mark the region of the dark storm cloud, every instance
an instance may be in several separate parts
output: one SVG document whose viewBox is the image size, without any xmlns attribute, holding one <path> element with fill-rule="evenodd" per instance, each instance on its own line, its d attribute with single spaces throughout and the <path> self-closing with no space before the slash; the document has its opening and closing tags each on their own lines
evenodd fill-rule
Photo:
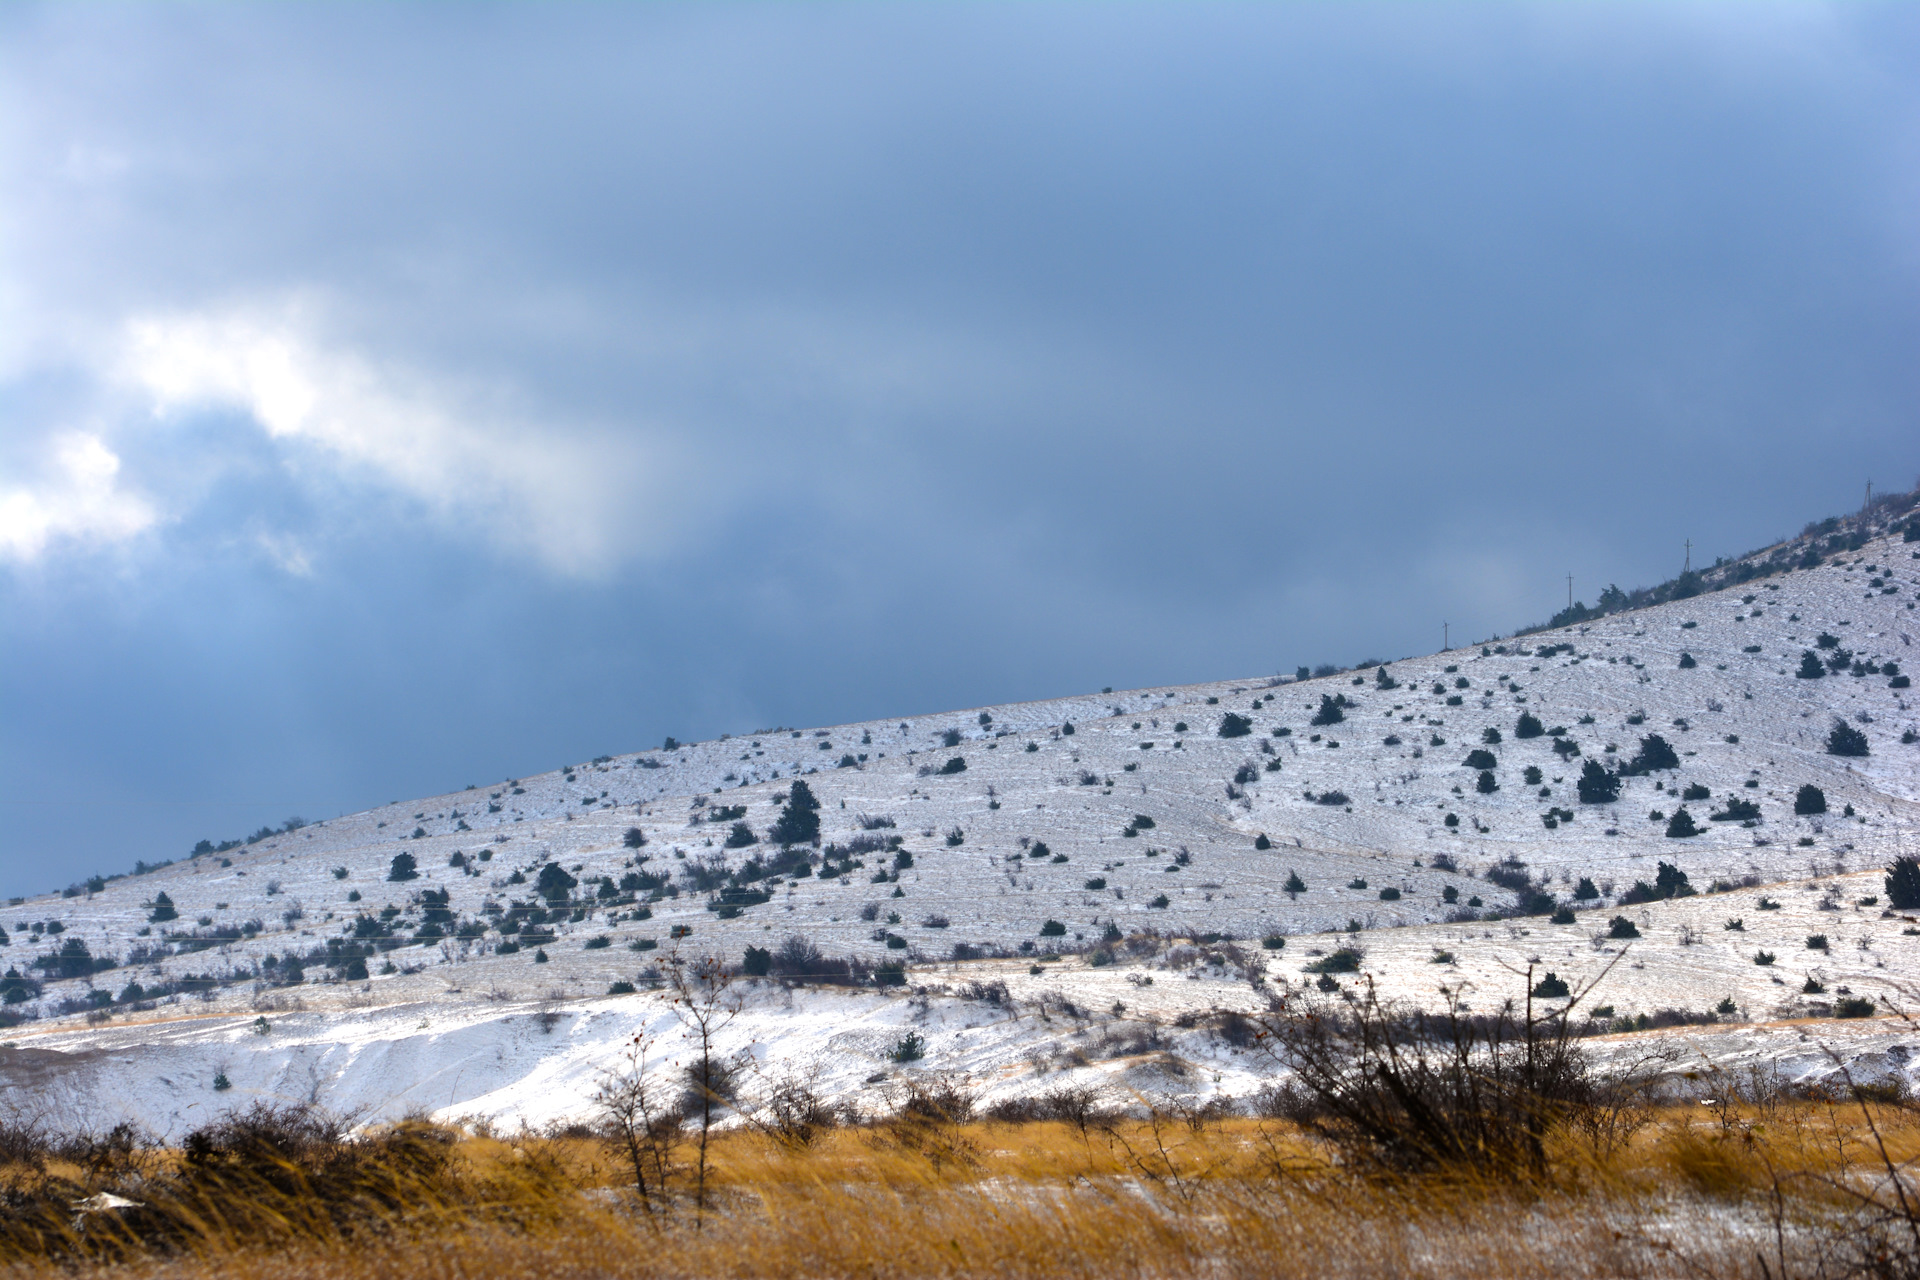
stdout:
<svg viewBox="0 0 1920 1280">
<path fill-rule="evenodd" d="M 1414 652 L 1544 618 L 1573 571 L 1580 594 L 1673 572 L 1683 538 L 1709 553 L 1742 551 L 1914 471 L 1916 21 L 1905 8 L 821 7 L 66 8 L 0 14 L 0 587 L 7 832 L 0 878 L 24 890 L 301 812 L 310 817 L 658 740 Z"/>
</svg>

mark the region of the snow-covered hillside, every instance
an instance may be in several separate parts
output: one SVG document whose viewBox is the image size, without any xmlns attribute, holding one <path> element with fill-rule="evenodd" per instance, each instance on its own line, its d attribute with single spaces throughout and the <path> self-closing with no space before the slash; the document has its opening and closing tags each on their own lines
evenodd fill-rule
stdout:
<svg viewBox="0 0 1920 1280">
<path fill-rule="evenodd" d="M 1568 627 L 1314 679 L 1265 677 L 1076 697 L 821 729 L 771 731 L 614 757 L 309 825 L 121 879 L 11 903 L 4 918 L 14 1049 L 0 1063 L 16 1090 L 121 1098 L 149 1082 L 138 1112 L 156 1125 L 213 1102 L 212 1075 L 267 1092 L 344 1090 L 349 1102 L 544 1116 L 579 1108 L 597 1056 L 661 1011 L 648 966 L 671 947 L 740 958 L 795 936 L 867 968 L 904 962 L 906 986 L 802 995 L 761 987 L 739 1034 L 767 1049 L 789 1036 L 829 1059 L 863 1026 L 878 1045 L 912 1017 L 978 1022 L 928 1060 L 1009 1076 L 1036 1069 L 1069 1028 L 1019 1016 L 1053 1001 L 1158 1028 L 1255 998 L 1248 978 L 1297 985 L 1313 958 L 1350 945 L 1387 990 L 1429 1000 L 1444 981 L 1488 1002 L 1516 991 L 1529 961 L 1572 978 L 1599 972 L 1621 947 L 1608 922 L 1624 913 L 1643 936 L 1595 998 L 1622 1013 L 1731 1008 L 1754 1020 L 1823 1012 L 1848 993 L 1878 998 L 1920 974 L 1920 930 L 1882 910 L 1878 868 L 1913 846 L 1920 791 L 1920 722 L 1905 682 L 1920 621 L 1920 547 L 1883 528 L 1854 552 Z M 771 839 L 800 779 L 819 801 L 820 839 L 783 852 Z M 951 999 L 909 1013 L 903 992 L 1002 981 L 1010 1004 Z M 1685 873 L 1697 895 L 1622 907 L 1635 882 L 1657 883 L 1663 861 Z M 1590 761 L 1619 785 L 1616 800 L 1583 803 L 1577 782 Z M 853 1083 L 885 1062 L 865 1041 L 835 1069 Z M 1828 753 L 1836 722 L 1864 736 L 1866 755 Z M 1225 1057 L 1189 1087 L 1233 1088 Z M 1747 563 L 1805 563 L 1799 543 Z M 1807 786 L 1824 796 L 1825 813 L 1795 814 Z M 1717 567 L 1707 584 L 1739 578 L 1739 563 Z"/>
</svg>

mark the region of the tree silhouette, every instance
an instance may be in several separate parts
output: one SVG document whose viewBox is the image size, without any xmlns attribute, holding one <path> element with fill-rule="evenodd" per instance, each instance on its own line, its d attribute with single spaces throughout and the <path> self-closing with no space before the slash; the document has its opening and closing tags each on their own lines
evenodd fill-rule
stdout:
<svg viewBox="0 0 1920 1280">
<path fill-rule="evenodd" d="M 819 802 L 805 781 L 795 781 L 790 791 L 787 804 L 768 834 L 769 841 L 783 845 L 817 843 L 820 833 Z"/>
<path fill-rule="evenodd" d="M 1868 741 L 1864 733 L 1841 720 L 1835 719 L 1826 743 L 1826 753 L 1846 757 L 1864 757 L 1870 754 Z"/>
</svg>

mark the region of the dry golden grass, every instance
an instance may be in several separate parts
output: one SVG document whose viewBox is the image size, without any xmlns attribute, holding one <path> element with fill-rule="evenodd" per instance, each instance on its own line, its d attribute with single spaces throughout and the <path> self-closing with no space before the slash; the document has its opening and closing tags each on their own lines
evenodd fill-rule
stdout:
<svg viewBox="0 0 1920 1280">
<path fill-rule="evenodd" d="M 754 1277 L 1282 1277 L 1761 1276 L 1795 1275 L 1859 1255 L 1869 1227 L 1836 1184 L 1866 1185 L 1880 1167 L 1880 1140 L 1896 1162 L 1920 1154 L 1920 1121 L 1902 1107 L 1874 1107 L 1871 1127 L 1857 1107 L 1799 1103 L 1727 1112 L 1699 1107 L 1656 1114 L 1626 1141 L 1606 1147 L 1575 1131 L 1556 1134 L 1547 1181 L 1492 1183 L 1449 1174 L 1396 1178 L 1337 1168 L 1324 1148 L 1284 1122 L 1130 1122 L 1081 1129 L 1061 1123 L 888 1126 L 829 1130 L 800 1150 L 748 1131 L 715 1140 L 710 1205 L 699 1210 L 686 1177 L 649 1211 L 626 1188 L 617 1154 L 590 1139 L 447 1137 L 421 1128 L 344 1165 L 276 1166 L 263 1178 L 225 1174 L 210 1194 L 181 1195 L 148 1209 L 144 1233 L 135 1214 L 44 1215 L 22 1231 L 22 1198 L 40 1178 L 85 1188 L 101 1170 L 74 1164 L 12 1170 L 7 1260 L 15 1274 L 90 1271 L 121 1277 L 347 1277 L 368 1280 L 511 1276 Z M 181 1153 L 150 1153 L 142 1175 L 157 1189 L 188 1166 Z"/>
</svg>

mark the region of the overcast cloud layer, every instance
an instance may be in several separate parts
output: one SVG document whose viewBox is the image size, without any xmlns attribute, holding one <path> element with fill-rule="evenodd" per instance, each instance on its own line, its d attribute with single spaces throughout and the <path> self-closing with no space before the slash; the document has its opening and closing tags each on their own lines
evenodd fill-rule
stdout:
<svg viewBox="0 0 1920 1280">
<path fill-rule="evenodd" d="M 1541 620 L 1576 593 L 1669 577 L 1684 552 L 1740 553 L 1920 471 L 1920 12 L 1905 6 L 1179 6 L 8 6 L 0 29 L 0 893 L 43 889 L 250 830 L 684 738 L 1411 654 Z"/>
</svg>

